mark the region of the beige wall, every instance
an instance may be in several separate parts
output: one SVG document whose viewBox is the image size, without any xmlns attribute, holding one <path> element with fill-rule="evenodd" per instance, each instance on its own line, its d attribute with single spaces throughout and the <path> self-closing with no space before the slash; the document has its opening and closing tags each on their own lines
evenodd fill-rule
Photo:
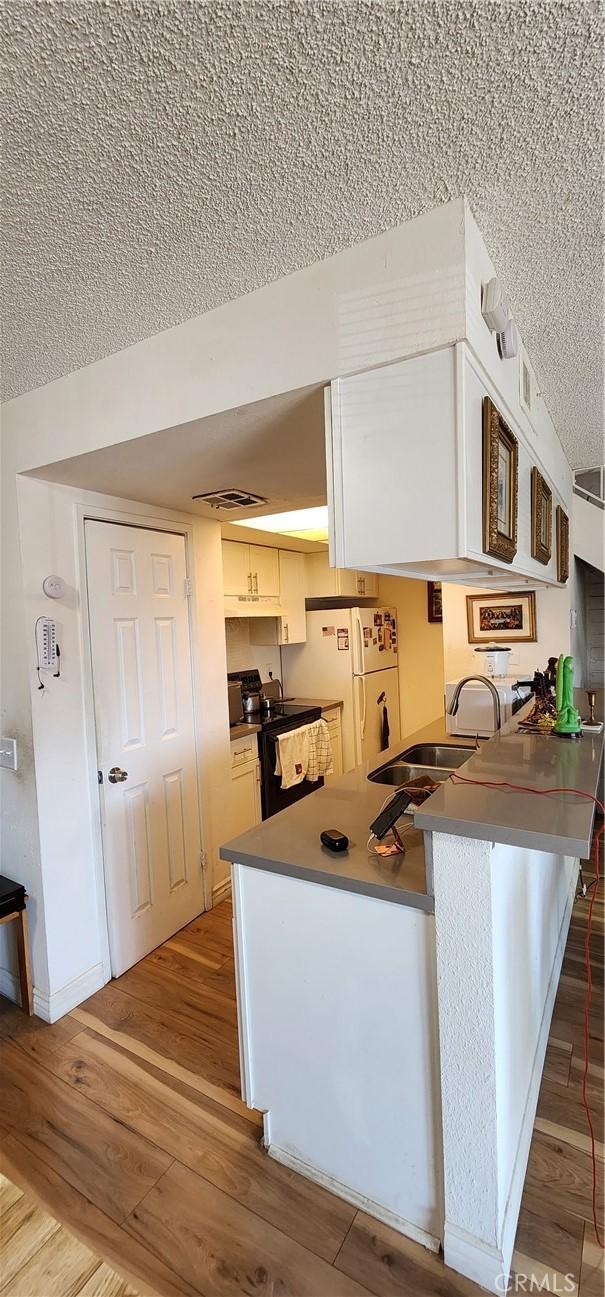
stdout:
<svg viewBox="0 0 605 1297">
<path fill-rule="evenodd" d="M 444 682 L 442 625 L 427 622 L 427 582 L 381 575 L 379 583 L 380 602 L 397 610 L 399 642 L 400 703 L 402 736 L 410 734 L 442 716 L 444 711 Z"/>
<path fill-rule="evenodd" d="M 532 676 L 536 668 L 544 671 L 549 657 L 570 652 L 570 596 L 569 587 L 536 590 L 536 609 L 537 641 L 511 645 L 509 674 L 525 678 Z M 445 681 L 454 681 L 469 673 L 481 671 L 473 645 L 468 643 L 466 596 L 487 591 L 448 583 L 443 585 L 443 648 Z"/>
</svg>

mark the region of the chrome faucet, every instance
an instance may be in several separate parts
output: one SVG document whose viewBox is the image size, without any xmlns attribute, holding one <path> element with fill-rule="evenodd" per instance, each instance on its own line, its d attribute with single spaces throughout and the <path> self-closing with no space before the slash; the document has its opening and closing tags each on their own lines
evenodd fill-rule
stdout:
<svg viewBox="0 0 605 1297">
<path fill-rule="evenodd" d="M 481 675 L 470 675 L 463 678 L 457 683 L 448 711 L 448 715 L 455 716 L 458 710 L 460 695 L 465 685 L 472 681 L 478 681 L 486 685 L 492 694 L 494 714 L 494 727 L 497 732 L 501 727 L 501 710 L 500 697 L 497 690 L 492 681 L 488 677 Z"/>
</svg>

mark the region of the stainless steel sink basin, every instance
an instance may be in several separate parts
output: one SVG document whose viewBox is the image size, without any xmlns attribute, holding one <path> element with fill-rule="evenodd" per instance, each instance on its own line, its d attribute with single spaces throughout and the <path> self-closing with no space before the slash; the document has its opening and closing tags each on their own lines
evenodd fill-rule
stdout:
<svg viewBox="0 0 605 1297">
<path fill-rule="evenodd" d="M 400 786 L 420 776 L 429 774 L 429 768 L 425 766 L 419 766 L 395 763 L 373 772 L 369 777 L 370 781 L 396 786 Z M 430 768 L 430 777 L 436 782 L 441 782 L 447 779 L 450 772 L 436 768 Z"/>
<path fill-rule="evenodd" d="M 465 763 L 470 757 L 474 750 L 473 746 L 462 746 L 442 744 L 418 744 L 406 750 L 397 758 L 398 762 L 420 766 L 447 770 L 456 769 Z"/>
<path fill-rule="evenodd" d="M 457 745 L 435 744 L 417 744 L 404 751 L 395 760 L 373 772 L 368 776 L 371 781 L 396 786 L 400 786 L 423 775 L 428 775 L 437 782 L 442 782 L 447 779 L 452 770 L 459 768 L 468 760 L 475 750 L 473 746 L 466 747 Z"/>
</svg>

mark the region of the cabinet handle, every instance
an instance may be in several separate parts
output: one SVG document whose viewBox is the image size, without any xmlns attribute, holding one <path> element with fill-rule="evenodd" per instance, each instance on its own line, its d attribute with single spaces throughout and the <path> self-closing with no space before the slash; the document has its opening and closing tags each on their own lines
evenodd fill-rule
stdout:
<svg viewBox="0 0 605 1297">
<path fill-rule="evenodd" d="M 254 593 L 258 595 L 258 573 L 254 573 Z"/>
<path fill-rule="evenodd" d="M 284 623 L 284 642 L 287 643 L 289 642 L 289 628 L 288 623 Z"/>
<path fill-rule="evenodd" d="M 252 575 L 249 571 L 248 576 L 248 593 L 252 594 Z"/>
</svg>

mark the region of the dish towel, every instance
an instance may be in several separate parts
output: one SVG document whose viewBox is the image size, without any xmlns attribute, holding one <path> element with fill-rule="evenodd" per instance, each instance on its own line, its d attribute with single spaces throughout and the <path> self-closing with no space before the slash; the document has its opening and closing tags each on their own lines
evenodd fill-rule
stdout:
<svg viewBox="0 0 605 1297">
<path fill-rule="evenodd" d="M 285 790 L 302 782 L 305 778 L 314 783 L 319 777 L 333 771 L 333 759 L 329 728 L 325 720 L 320 720 L 276 736 L 276 756 L 275 775 L 281 778 L 281 788 Z"/>
<path fill-rule="evenodd" d="M 327 722 L 322 718 L 309 726 L 309 763 L 306 777 L 311 782 L 316 782 L 322 775 L 333 773 L 333 758 L 330 734 Z"/>
<path fill-rule="evenodd" d="M 281 788 L 285 790 L 298 784 L 305 779 L 309 763 L 309 732 L 312 726 L 306 725 L 276 736 L 276 756 L 275 773 L 277 777 L 281 776 Z"/>
</svg>

